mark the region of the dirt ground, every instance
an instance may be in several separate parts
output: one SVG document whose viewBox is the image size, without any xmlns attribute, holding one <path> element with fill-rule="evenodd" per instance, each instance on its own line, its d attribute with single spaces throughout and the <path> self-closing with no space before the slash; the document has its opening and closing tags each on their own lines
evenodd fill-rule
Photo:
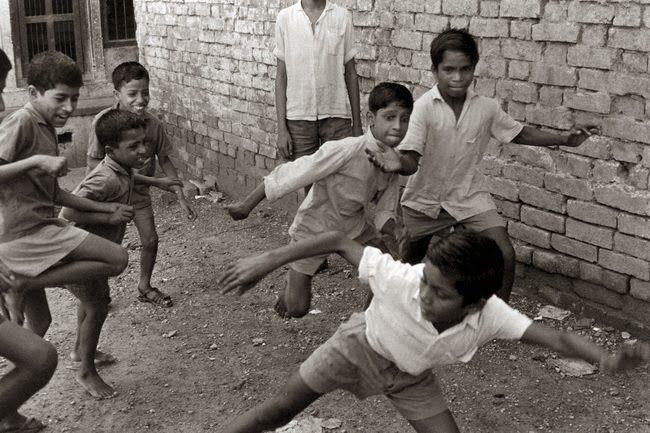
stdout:
<svg viewBox="0 0 650 433">
<path fill-rule="evenodd" d="M 360 309 L 366 296 L 352 269 L 339 258 L 330 259 L 330 268 L 315 279 L 313 308 L 322 311 L 299 320 L 282 320 L 271 309 L 277 292 L 283 285 L 283 270 L 276 271 L 244 298 L 219 295 L 215 282 L 227 262 L 284 244 L 291 215 L 263 206 L 245 222 L 231 222 L 220 205 L 199 198 L 195 203 L 199 218 L 191 224 L 184 220 L 176 204 L 163 203 L 156 195 L 155 206 L 160 242 L 158 263 L 154 275 L 154 284 L 172 295 L 176 305 L 168 310 L 137 302 L 136 291 L 139 261 L 139 240 L 131 225 L 125 243 L 130 249 L 130 265 L 125 273 L 111 282 L 114 303 L 102 335 L 101 348 L 116 355 L 120 362 L 101 370 L 102 376 L 115 386 L 119 396 L 109 400 L 93 401 L 76 383 L 67 358 L 74 342 L 75 300 L 61 288 L 48 291 L 54 321 L 47 337 L 59 350 L 59 366 L 50 384 L 22 408 L 22 413 L 42 419 L 52 432 L 184 432 L 219 431 L 228 420 L 272 394 L 289 374 L 353 312 Z M 463 432 L 650 432 L 650 374 L 647 366 L 615 377 L 598 374 L 576 378 L 562 375 L 551 364 L 556 355 L 547 351 L 517 343 L 499 342 L 483 347 L 469 364 L 440 368 L 439 375 L 450 407 Z M 359 401 L 349 394 L 338 392 L 318 400 L 306 413 L 321 418 L 338 418 L 343 424 L 331 432 L 409 432 L 409 428 L 383 396 Z M 624 343 L 620 331 L 597 322 L 579 331 L 612 348 Z M 534 317 L 542 303 L 514 294 L 513 304 Z M 545 319 L 551 326 L 577 327 L 579 318 L 572 315 L 561 323 Z"/>
</svg>

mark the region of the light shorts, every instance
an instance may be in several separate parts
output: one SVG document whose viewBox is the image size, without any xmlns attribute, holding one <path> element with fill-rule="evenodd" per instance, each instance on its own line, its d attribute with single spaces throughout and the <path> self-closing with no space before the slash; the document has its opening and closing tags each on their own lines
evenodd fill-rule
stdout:
<svg viewBox="0 0 650 433">
<path fill-rule="evenodd" d="M 414 376 L 400 370 L 390 361 L 384 358 L 371 348 L 366 338 L 366 325 L 364 313 L 353 313 L 349 320 L 341 325 L 330 339 L 314 351 L 308 359 L 301 364 L 299 373 L 304 382 L 315 392 L 323 394 L 339 389 L 347 390 L 360 399 L 375 395 L 383 394 L 388 398 L 399 412 L 408 420 L 420 420 L 435 416 L 448 409 L 435 375 L 429 370 L 419 375 Z"/>
<path fill-rule="evenodd" d="M 63 259 L 80 245 L 87 237 L 89 233 L 60 219 L 60 224 L 49 224 L 41 227 L 27 235 L 5 243 L 0 243 L 0 259 L 14 273 L 30 277 L 35 277 L 53 266 Z"/>
<path fill-rule="evenodd" d="M 409 240 L 414 241 L 429 235 L 438 233 L 443 230 L 447 230 L 454 226 L 461 225 L 470 230 L 481 232 L 487 229 L 497 227 L 506 227 L 506 222 L 498 213 L 495 209 L 489 210 L 470 217 L 464 220 L 458 221 L 442 208 L 436 220 L 423 213 L 402 205 L 403 221 L 408 233 Z"/>
<path fill-rule="evenodd" d="M 294 160 L 302 156 L 309 155 L 317 151 L 323 143 L 334 140 L 338 140 L 352 136 L 353 132 L 351 121 L 349 118 L 330 117 L 317 120 L 287 120 L 287 126 L 294 148 L 293 158 Z"/>
</svg>

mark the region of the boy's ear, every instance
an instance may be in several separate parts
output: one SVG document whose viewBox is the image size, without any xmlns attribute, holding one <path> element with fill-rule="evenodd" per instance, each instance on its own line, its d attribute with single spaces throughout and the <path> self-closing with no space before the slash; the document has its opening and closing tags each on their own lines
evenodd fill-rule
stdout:
<svg viewBox="0 0 650 433">
<path fill-rule="evenodd" d="M 119 89 L 113 89 L 113 94 L 117 101 L 118 99 L 118 102 L 120 97 L 120 93 Z"/>
<path fill-rule="evenodd" d="M 375 113 L 371 112 L 372 111 L 367 111 L 366 114 L 366 124 L 370 127 L 374 126 L 376 117 Z"/>
<path fill-rule="evenodd" d="M 27 88 L 28 96 L 29 94 L 30 99 L 33 99 L 37 97 L 42 93 L 38 91 L 38 89 L 33 85 L 29 85 Z"/>
<path fill-rule="evenodd" d="M 113 147 L 109 145 L 105 145 L 104 148 L 105 154 L 109 155 L 113 155 Z"/>
</svg>

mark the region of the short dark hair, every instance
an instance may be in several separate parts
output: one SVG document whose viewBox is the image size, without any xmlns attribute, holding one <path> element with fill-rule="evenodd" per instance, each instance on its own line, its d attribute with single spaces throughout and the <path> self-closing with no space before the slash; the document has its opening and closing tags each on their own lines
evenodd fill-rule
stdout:
<svg viewBox="0 0 650 433">
<path fill-rule="evenodd" d="M 472 65 L 476 65 L 479 60 L 479 54 L 477 45 L 475 40 L 466 30 L 460 29 L 450 29 L 442 32 L 431 42 L 430 53 L 433 67 L 437 69 L 438 65 L 442 62 L 445 51 L 458 51 L 464 54 L 470 58 Z"/>
<path fill-rule="evenodd" d="M 29 64 L 27 80 L 28 85 L 32 85 L 37 88 L 40 92 L 55 88 L 57 84 L 61 84 L 78 88 L 83 85 L 82 73 L 79 67 L 73 59 L 62 53 L 57 51 L 46 51 L 35 55 Z"/>
<path fill-rule="evenodd" d="M 382 82 L 375 86 L 370 93 L 368 102 L 370 111 L 375 113 L 380 109 L 387 107 L 390 103 L 395 102 L 403 108 L 412 109 L 414 103 L 412 94 L 406 87 L 400 84 L 389 82 Z"/>
<path fill-rule="evenodd" d="M 118 65 L 112 72 L 112 79 L 115 89 L 119 90 L 123 84 L 127 83 L 130 81 L 144 79 L 149 80 L 149 74 L 145 67 L 141 64 L 134 61 L 124 62 Z"/>
<path fill-rule="evenodd" d="M 5 52 L 1 49 L 0 50 L 0 78 L 5 78 L 8 73 L 12 68 L 12 65 L 8 57 Z"/>
<path fill-rule="evenodd" d="M 495 293 L 502 285 L 504 262 L 502 252 L 494 240 L 482 234 L 468 230 L 459 230 L 436 242 L 431 242 L 426 253 L 427 258 L 437 267 L 444 276 L 454 282 L 455 288 L 464 299 L 463 305 L 475 304 L 482 299 L 487 299 Z"/>
<path fill-rule="evenodd" d="M 98 120 L 95 126 L 95 131 L 99 144 L 103 147 L 109 146 L 116 147 L 122 139 L 122 133 L 129 130 L 135 129 L 146 128 L 146 119 L 131 112 L 117 109 L 111 109 L 102 115 Z"/>
</svg>

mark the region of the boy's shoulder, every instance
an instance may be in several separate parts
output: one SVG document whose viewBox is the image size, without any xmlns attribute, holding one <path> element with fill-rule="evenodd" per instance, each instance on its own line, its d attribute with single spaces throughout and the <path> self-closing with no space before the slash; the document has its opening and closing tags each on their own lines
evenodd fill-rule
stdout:
<svg viewBox="0 0 650 433">
<path fill-rule="evenodd" d="M 356 137 L 355 136 L 342 138 L 342 139 L 327 141 L 321 147 L 322 151 L 328 153 L 340 153 L 350 158 L 352 158 L 361 154 L 365 159 L 366 138 L 366 134 Z"/>
<path fill-rule="evenodd" d="M 107 107 L 96 114 L 94 118 L 93 119 L 93 127 L 101 117 L 109 111 L 116 108 L 116 105 L 112 105 L 112 106 Z"/>
<path fill-rule="evenodd" d="M 46 123 L 40 114 L 36 110 L 26 105 L 11 113 L 5 117 L 2 122 L 2 126 L 7 127 L 18 127 L 24 125 L 36 124 L 41 123 Z"/>
</svg>

